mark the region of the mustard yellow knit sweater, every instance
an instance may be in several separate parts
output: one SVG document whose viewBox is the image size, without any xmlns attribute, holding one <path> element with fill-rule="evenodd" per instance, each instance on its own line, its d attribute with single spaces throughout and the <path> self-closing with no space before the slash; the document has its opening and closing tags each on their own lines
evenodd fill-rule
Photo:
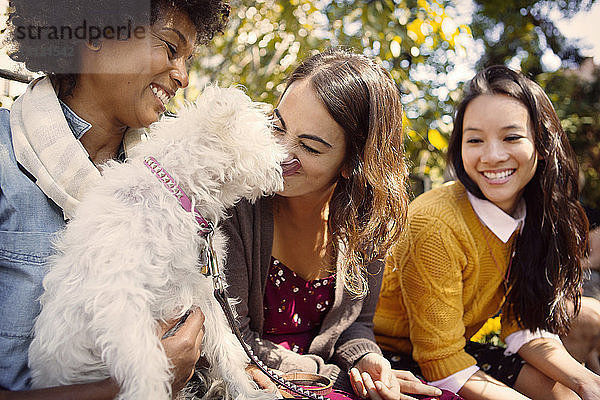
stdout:
<svg viewBox="0 0 600 400">
<path fill-rule="evenodd" d="M 488 318 L 496 314 L 504 302 L 505 294 L 503 279 L 508 265 L 509 255 L 515 235 L 505 244 L 481 223 L 471 206 L 464 186 L 456 181 L 422 194 L 409 205 L 407 231 L 394 248 L 391 256 L 387 259 L 382 289 L 374 321 L 377 343 L 384 349 L 411 355 L 419 365 L 425 378 L 430 381 L 442 379 L 476 363 L 475 359 L 464 351 L 466 340 L 479 330 Z M 515 322 L 502 319 L 502 339 L 519 329 Z"/>
</svg>

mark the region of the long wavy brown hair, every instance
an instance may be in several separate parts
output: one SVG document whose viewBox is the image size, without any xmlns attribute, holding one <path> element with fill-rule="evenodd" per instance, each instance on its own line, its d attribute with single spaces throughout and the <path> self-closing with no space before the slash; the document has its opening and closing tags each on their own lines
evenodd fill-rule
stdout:
<svg viewBox="0 0 600 400">
<path fill-rule="evenodd" d="M 359 297 L 365 296 L 368 291 L 366 266 L 377 258 L 383 257 L 393 243 L 397 240 L 406 218 L 408 199 L 405 189 L 407 174 L 403 150 L 402 109 L 399 89 L 387 71 L 368 57 L 343 49 L 335 48 L 315 55 L 305 60 L 288 78 L 286 89 L 295 81 L 308 79 L 332 117 L 344 130 L 347 144 L 344 170 L 350 171 L 347 178 L 340 175 L 333 193 L 329 207 L 328 227 L 332 235 L 333 255 L 342 250 L 344 257 L 342 261 L 342 276 L 337 276 L 349 292 Z"/>
<path fill-rule="evenodd" d="M 491 66 L 480 72 L 467 84 L 464 98 L 458 107 L 448 152 L 448 159 L 457 177 L 469 191 L 480 198 L 485 198 L 478 186 L 469 177 L 464 169 L 461 151 L 464 113 L 469 103 L 478 96 L 500 94 L 509 96 L 518 100 L 527 108 L 532 122 L 535 147 L 539 156 L 538 166 L 533 178 L 526 186 L 523 195 L 526 202 L 527 214 L 524 227 L 517 243 L 510 276 L 506 307 L 503 311 L 513 315 L 521 327 L 533 330 L 542 329 L 561 334 L 568 332 L 571 320 L 580 307 L 580 289 L 582 282 L 582 261 L 586 254 L 588 235 L 588 223 L 585 213 L 578 200 L 578 166 L 574 153 L 550 100 L 539 85 L 523 75 L 504 66 Z"/>
</svg>

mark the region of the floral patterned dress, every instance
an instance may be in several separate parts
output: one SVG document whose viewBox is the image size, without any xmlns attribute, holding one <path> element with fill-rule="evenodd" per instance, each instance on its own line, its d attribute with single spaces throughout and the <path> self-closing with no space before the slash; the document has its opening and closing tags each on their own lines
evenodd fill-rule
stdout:
<svg viewBox="0 0 600 400">
<path fill-rule="evenodd" d="M 324 317 L 333 303 L 335 288 L 335 274 L 322 279 L 306 281 L 279 261 L 272 257 L 265 293 L 264 304 L 264 338 L 298 353 L 302 354 L 307 352 L 313 339 L 318 333 Z"/>
</svg>

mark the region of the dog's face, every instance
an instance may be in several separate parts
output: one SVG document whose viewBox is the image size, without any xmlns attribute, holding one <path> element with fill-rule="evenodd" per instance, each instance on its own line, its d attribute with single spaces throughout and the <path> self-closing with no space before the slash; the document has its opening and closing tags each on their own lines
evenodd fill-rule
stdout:
<svg viewBox="0 0 600 400">
<path fill-rule="evenodd" d="M 185 158 L 188 164 L 187 171 L 192 174 L 191 181 L 186 186 L 201 186 L 215 192 L 224 206 L 229 207 L 241 198 L 254 200 L 264 194 L 270 194 L 283 189 L 282 171 L 280 164 L 286 157 L 285 150 L 277 142 L 272 132 L 272 122 L 266 112 L 264 104 L 253 102 L 242 90 L 235 88 L 221 88 L 214 86 L 208 86 L 197 100 L 180 111 L 177 118 L 156 124 L 153 135 L 168 137 L 173 146 L 185 143 Z M 171 158 L 168 149 L 164 157 Z"/>
</svg>

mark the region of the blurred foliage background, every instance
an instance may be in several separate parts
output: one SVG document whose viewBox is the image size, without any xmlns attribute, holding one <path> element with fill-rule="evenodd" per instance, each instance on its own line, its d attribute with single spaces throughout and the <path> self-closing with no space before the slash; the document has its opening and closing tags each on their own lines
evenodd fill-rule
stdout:
<svg viewBox="0 0 600 400">
<path fill-rule="evenodd" d="M 452 126 L 453 108 L 460 98 L 462 83 L 473 75 L 474 71 L 493 64 L 505 64 L 521 70 L 543 86 L 554 104 L 579 158 L 583 185 L 582 200 L 588 207 L 600 208 L 600 67 L 582 56 L 578 44 L 568 40 L 555 25 L 556 15 L 569 18 L 579 11 L 589 10 L 596 0 L 375 0 L 368 1 L 346 0 L 260 0 L 256 1 L 230 0 L 232 10 L 229 27 L 223 35 L 217 36 L 211 45 L 202 48 L 192 62 L 189 87 L 179 96 L 179 100 L 195 98 L 206 83 L 242 84 L 254 99 L 275 104 L 284 86 L 284 79 L 304 57 L 331 46 L 346 46 L 374 57 L 389 70 L 401 90 L 405 113 L 406 151 L 416 194 L 446 180 L 444 156 Z M 465 4 L 472 4 L 471 15 L 464 15 Z"/>
<path fill-rule="evenodd" d="M 331 46 L 346 46 L 374 57 L 389 70 L 400 88 L 405 109 L 406 156 L 409 160 L 415 193 L 439 184 L 445 180 L 445 153 L 452 123 L 454 105 L 460 99 L 462 82 L 471 76 L 454 70 L 470 62 L 474 70 L 493 64 L 504 64 L 520 69 L 542 85 L 555 105 L 579 158 L 584 186 L 582 200 L 590 207 L 600 208 L 600 68 L 581 55 L 579 48 L 563 36 L 550 17 L 552 10 L 567 18 L 578 11 L 589 9 L 595 0 L 475 0 L 470 23 L 461 23 L 455 2 L 447 0 L 376 0 L 370 1 L 330 0 L 324 1 L 294 0 L 290 1 L 268 0 L 251 1 L 231 0 L 232 14 L 229 29 L 210 46 L 202 49 L 192 65 L 193 84 L 183 96 L 194 98 L 205 82 L 216 81 L 225 84 L 239 83 L 245 86 L 252 97 L 272 104 L 276 102 L 284 86 L 284 79 L 304 57 Z M 548 59 L 557 65 L 550 71 Z"/>
</svg>

